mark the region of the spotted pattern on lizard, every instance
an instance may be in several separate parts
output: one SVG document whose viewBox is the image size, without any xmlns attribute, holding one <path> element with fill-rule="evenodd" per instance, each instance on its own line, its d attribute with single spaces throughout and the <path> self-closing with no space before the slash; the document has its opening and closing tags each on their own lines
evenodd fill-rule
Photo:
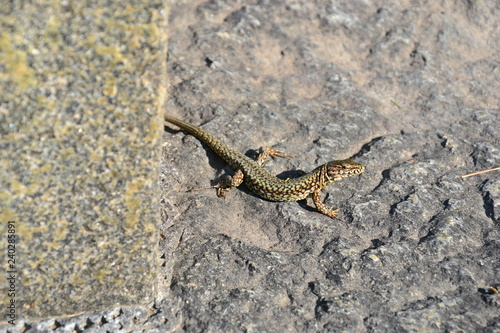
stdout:
<svg viewBox="0 0 500 333">
<path fill-rule="evenodd" d="M 332 218 L 337 218 L 338 209 L 333 209 L 322 202 L 320 195 L 321 189 L 330 183 L 337 182 L 344 178 L 360 174 L 365 170 L 364 166 L 349 159 L 341 160 L 336 160 L 323 164 L 312 171 L 298 178 L 284 180 L 276 177 L 267 172 L 262 166 L 267 157 L 288 157 L 278 150 L 270 148 L 261 148 L 261 153 L 256 161 L 229 147 L 207 131 L 171 116 L 165 115 L 164 120 L 173 124 L 188 132 L 203 142 L 232 167 L 236 170 L 235 175 L 228 180 L 223 181 L 217 185 L 210 187 L 217 188 L 219 196 L 225 196 L 225 192 L 232 187 L 237 187 L 243 182 L 253 192 L 259 196 L 269 200 L 286 202 L 302 200 L 311 195 L 318 211 Z"/>
</svg>

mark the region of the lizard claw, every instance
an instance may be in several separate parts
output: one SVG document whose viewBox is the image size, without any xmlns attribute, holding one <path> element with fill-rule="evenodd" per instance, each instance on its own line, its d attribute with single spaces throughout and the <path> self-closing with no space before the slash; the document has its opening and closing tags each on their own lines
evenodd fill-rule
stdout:
<svg viewBox="0 0 500 333">
<path fill-rule="evenodd" d="M 280 150 L 272 148 L 266 148 L 266 149 L 268 153 L 271 158 L 276 159 L 276 157 L 292 158 L 292 156 L 287 155 L 286 156 L 282 150 Z"/>
</svg>

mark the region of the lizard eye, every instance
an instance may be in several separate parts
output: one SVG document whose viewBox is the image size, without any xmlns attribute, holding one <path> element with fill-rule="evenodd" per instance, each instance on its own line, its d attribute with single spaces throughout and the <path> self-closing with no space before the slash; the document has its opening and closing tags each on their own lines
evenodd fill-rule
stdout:
<svg viewBox="0 0 500 333">
<path fill-rule="evenodd" d="M 332 161 L 328 163 L 328 177 L 334 181 L 339 180 L 343 178 L 359 174 L 363 172 L 365 168 L 364 166 L 353 161 L 349 159 L 344 160 L 340 160 Z"/>
</svg>

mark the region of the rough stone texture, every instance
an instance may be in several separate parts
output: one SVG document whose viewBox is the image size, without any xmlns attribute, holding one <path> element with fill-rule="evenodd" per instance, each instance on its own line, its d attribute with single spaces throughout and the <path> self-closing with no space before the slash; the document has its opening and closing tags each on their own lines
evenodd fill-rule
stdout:
<svg viewBox="0 0 500 333">
<path fill-rule="evenodd" d="M 272 203 L 248 194 L 244 188 L 231 191 L 225 200 L 217 198 L 214 190 L 191 192 L 185 190 L 210 185 L 231 170 L 196 139 L 167 125 L 163 166 L 164 237 L 162 243 L 168 263 L 174 263 L 165 280 L 172 297 L 182 298 L 183 329 L 188 332 L 330 332 L 500 331 L 499 297 L 487 288 L 500 286 L 500 272 L 498 171 L 462 179 L 466 173 L 500 166 L 500 61 L 499 2 L 442 1 L 438 3 L 407 1 L 397 3 L 352 1 L 279 2 L 275 1 L 199 1 L 177 4 L 172 8 L 168 71 L 173 79 L 167 112 L 216 133 L 224 142 L 243 152 L 263 146 L 277 147 L 295 158 L 270 161 L 266 168 L 287 178 L 283 170 L 309 170 L 329 160 L 351 157 L 367 167 L 365 173 L 327 187 L 327 203 L 340 208 L 341 221 L 332 220 L 310 208 L 313 203 Z"/>
<path fill-rule="evenodd" d="M 286 178 L 298 170 L 309 171 L 328 160 L 351 157 L 368 167 L 364 174 L 327 187 L 327 203 L 340 208 L 341 220 L 332 220 L 311 209 L 312 203 L 272 203 L 251 195 L 244 187 L 230 191 L 226 200 L 217 198 L 214 189 L 187 193 L 188 189 L 214 184 L 217 178 L 232 171 L 196 139 L 167 125 L 164 137 L 164 154 L 162 164 L 162 228 L 160 244 L 164 280 L 158 298 L 148 313 L 116 308 L 87 318 L 57 320 L 58 326 L 54 331 L 98 331 L 107 325 L 134 332 L 402 332 L 433 331 L 500 332 L 500 298 L 490 287 L 499 289 L 499 192 L 498 171 L 462 179 L 467 173 L 499 166 L 500 32 L 498 25 L 500 3 L 492 1 L 443 1 L 438 2 L 406 1 L 389 4 L 385 1 L 202 1 L 172 2 L 168 67 L 171 85 L 166 112 L 211 131 L 231 146 L 243 152 L 263 146 L 278 147 L 295 158 L 270 161 L 265 167 Z M 40 332 L 55 322 L 23 323 Z"/>
<path fill-rule="evenodd" d="M 2 1 L 0 24 L 0 144 L 2 151 L 0 174 L 2 261 L 4 272 L 0 283 L 2 311 L 1 323 L 7 321 L 5 305 L 14 298 L 17 312 L 16 328 L 23 328 L 23 321 L 99 310 L 119 305 L 149 305 L 154 299 L 157 284 L 159 217 L 158 181 L 160 154 L 160 134 L 163 130 L 161 118 L 165 90 L 166 23 L 165 4 L 161 1 L 80 1 L 76 2 Z M 15 297 L 8 297 L 6 275 L 7 221 L 14 221 L 17 239 L 15 257 Z"/>
</svg>

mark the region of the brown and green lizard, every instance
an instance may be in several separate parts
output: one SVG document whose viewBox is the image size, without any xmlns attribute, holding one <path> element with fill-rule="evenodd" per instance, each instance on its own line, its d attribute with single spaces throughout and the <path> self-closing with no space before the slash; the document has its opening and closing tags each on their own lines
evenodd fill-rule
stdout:
<svg viewBox="0 0 500 333">
<path fill-rule="evenodd" d="M 333 209 L 325 205 L 320 198 L 320 190 L 328 184 L 339 181 L 344 178 L 360 174 L 365 170 L 365 166 L 354 162 L 349 159 L 331 161 L 298 178 L 283 180 L 271 175 L 262 166 L 267 157 L 288 157 L 278 150 L 270 148 L 261 148 L 261 153 L 255 161 L 241 153 L 230 148 L 208 132 L 200 128 L 173 117 L 164 115 L 165 121 L 176 125 L 194 136 L 203 142 L 233 168 L 237 171 L 229 180 L 206 188 L 218 188 L 218 196 L 225 196 L 225 192 L 232 187 L 237 187 L 244 181 L 246 186 L 257 195 L 268 200 L 286 202 L 302 200 L 311 195 L 318 211 L 332 218 L 337 218 L 337 209 Z"/>
</svg>

